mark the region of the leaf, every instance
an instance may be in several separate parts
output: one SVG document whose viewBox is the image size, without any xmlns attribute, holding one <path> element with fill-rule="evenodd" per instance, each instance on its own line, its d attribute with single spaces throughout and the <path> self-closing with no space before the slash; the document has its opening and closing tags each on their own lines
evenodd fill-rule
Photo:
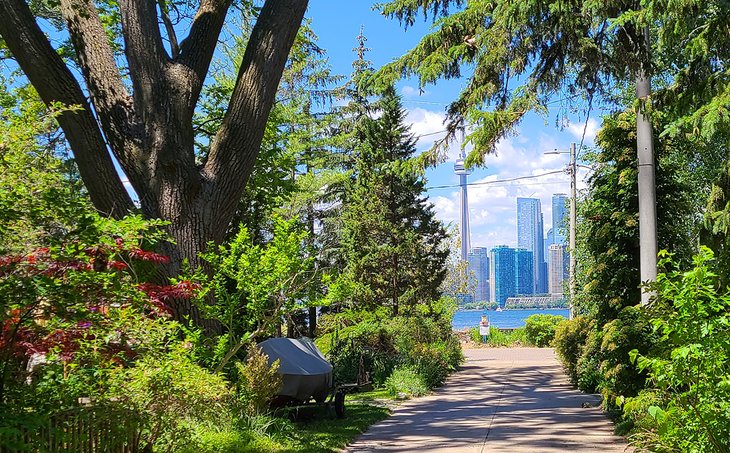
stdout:
<svg viewBox="0 0 730 453">
<path fill-rule="evenodd" d="M 660 407 L 652 405 L 647 410 L 650 416 L 656 420 L 661 423 L 662 422 L 666 419 L 666 413 Z"/>
</svg>

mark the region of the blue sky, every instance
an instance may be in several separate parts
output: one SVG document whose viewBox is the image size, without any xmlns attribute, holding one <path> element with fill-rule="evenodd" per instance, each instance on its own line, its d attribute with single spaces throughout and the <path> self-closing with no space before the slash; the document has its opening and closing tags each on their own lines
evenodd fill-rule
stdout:
<svg viewBox="0 0 730 453">
<path fill-rule="evenodd" d="M 319 44 L 326 50 L 335 73 L 350 74 L 357 34 L 363 25 L 369 49 L 368 58 L 376 68 L 388 63 L 413 47 L 430 28 L 430 22 L 419 21 L 409 30 L 404 30 L 397 21 L 387 19 L 372 9 L 373 2 L 366 0 L 341 1 L 327 0 L 311 0 L 307 17 L 312 18 L 312 27 L 319 37 Z M 571 142 L 580 142 L 586 120 L 585 111 L 564 118 L 555 110 L 545 118 L 530 114 L 519 126 L 517 134 L 501 141 L 497 147 L 497 154 L 486 157 L 486 167 L 476 168 L 469 179 L 470 184 L 547 173 L 565 168 L 568 161 L 568 155 L 544 155 L 545 151 L 556 149 L 567 150 Z M 501 183 L 469 187 L 469 197 L 472 246 L 516 245 L 516 200 L 517 196 L 540 198 L 546 227 L 551 223 L 551 197 L 553 193 L 569 193 L 569 178 L 564 172 L 540 178 L 508 183 Z M 443 82 L 425 88 L 425 93 L 420 94 L 416 80 L 403 80 L 397 85 L 414 132 L 417 136 L 444 130 L 443 122 L 446 105 L 457 96 L 466 79 Z M 434 203 L 439 218 L 455 225 L 459 219 L 458 188 L 429 189 L 430 200 Z M 427 171 L 428 187 L 458 185 L 458 178 L 453 172 L 453 161 L 458 154 L 458 146 L 450 151 L 449 161 Z M 591 146 L 600 124 L 600 114 L 594 111 L 589 119 L 584 144 Z M 420 138 L 418 145 L 420 150 L 428 149 L 441 134 Z M 578 189 L 584 188 L 585 170 L 580 170 Z M 557 118 L 562 126 L 556 127 Z"/>
</svg>

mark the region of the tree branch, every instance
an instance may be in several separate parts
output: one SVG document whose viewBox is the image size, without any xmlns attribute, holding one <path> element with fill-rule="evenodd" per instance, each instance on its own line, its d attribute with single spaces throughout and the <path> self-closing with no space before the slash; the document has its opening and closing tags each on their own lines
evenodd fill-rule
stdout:
<svg viewBox="0 0 730 453">
<path fill-rule="evenodd" d="M 178 57 L 180 52 L 180 48 L 178 43 L 177 36 L 175 31 L 174 26 L 170 18 L 168 10 L 168 6 L 165 4 L 165 0 L 158 0 L 158 4 L 160 9 L 161 17 L 167 33 L 170 44 L 172 58 L 174 59 Z"/>
<path fill-rule="evenodd" d="M 81 106 L 81 110 L 76 109 L 62 112 L 56 117 L 71 147 L 81 175 L 96 208 L 105 214 L 120 218 L 128 213 L 134 206 L 115 169 L 98 125 L 91 112 L 91 108 L 76 80 L 38 26 L 25 0 L 1 0 L 0 5 L 0 33 L 23 71 L 35 88 L 46 105 L 60 103 L 66 106 Z"/>
<path fill-rule="evenodd" d="M 133 87 L 134 103 L 144 123 L 155 113 L 155 100 L 159 97 L 164 79 L 163 75 L 164 65 L 169 60 L 164 48 L 158 24 L 155 0 L 119 0 L 121 15 L 122 32 L 125 43 L 125 53 L 129 66 Z"/>
<path fill-rule="evenodd" d="M 228 109 L 218 133 L 213 140 L 208 160 L 203 170 L 205 177 L 217 183 L 214 203 L 222 218 L 229 218 L 236 209 L 240 195 L 251 172 L 259 151 L 265 128 L 286 61 L 308 4 L 308 0 L 266 0 L 254 27 L 244 55 Z"/>
<path fill-rule="evenodd" d="M 190 93 L 188 108 L 191 112 L 197 103 L 205 79 L 208 72 L 209 66 L 228 10 L 233 0 L 202 0 L 195 17 L 188 37 L 181 42 L 180 49 L 180 55 L 175 61 L 188 68 L 189 72 L 186 83 Z"/>
</svg>

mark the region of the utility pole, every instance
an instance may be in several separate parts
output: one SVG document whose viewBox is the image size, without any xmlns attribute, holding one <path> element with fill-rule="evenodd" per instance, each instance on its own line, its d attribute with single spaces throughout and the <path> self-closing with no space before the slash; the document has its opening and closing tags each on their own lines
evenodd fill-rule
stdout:
<svg viewBox="0 0 730 453">
<path fill-rule="evenodd" d="M 651 87 L 651 78 L 649 72 L 649 29 L 648 24 L 644 29 L 644 42 L 646 47 L 644 57 L 641 62 L 636 78 L 636 96 L 639 101 L 637 112 L 637 141 L 639 216 L 640 248 L 640 279 L 642 283 L 656 281 L 657 273 L 657 219 L 653 131 L 651 119 L 647 112 L 650 103 Z M 642 291 L 641 302 L 643 306 L 648 305 L 653 294 L 648 291 Z"/>
<path fill-rule="evenodd" d="M 571 142 L 569 154 L 570 160 L 567 170 L 571 177 L 570 211 L 569 214 L 569 319 L 573 319 L 575 315 L 574 311 L 574 301 L 576 290 L 576 234 L 577 212 L 577 167 L 576 144 Z M 560 151 L 556 150 L 549 152 L 543 154 L 566 154 L 566 151 Z"/>
<path fill-rule="evenodd" d="M 570 167 L 569 169 L 571 177 L 571 197 L 569 223 L 569 246 L 570 250 L 569 259 L 569 319 L 574 319 L 574 304 L 576 281 L 576 245 L 577 197 L 577 185 L 576 181 L 577 177 L 576 148 L 576 144 L 571 142 L 570 149 Z"/>
</svg>

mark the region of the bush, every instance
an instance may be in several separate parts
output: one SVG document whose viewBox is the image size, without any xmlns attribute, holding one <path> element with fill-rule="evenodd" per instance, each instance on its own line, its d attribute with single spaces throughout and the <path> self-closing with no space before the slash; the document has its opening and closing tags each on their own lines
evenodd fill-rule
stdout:
<svg viewBox="0 0 730 453">
<path fill-rule="evenodd" d="M 653 343 L 653 335 L 644 309 L 640 307 L 625 307 L 618 313 L 618 318 L 604 325 L 601 333 L 600 350 L 600 369 L 602 376 L 600 388 L 604 398 L 604 405 L 607 410 L 614 410 L 619 408 L 614 404 L 618 396 L 634 396 L 645 387 L 646 377 L 646 372 L 642 372 L 630 359 L 630 350 L 635 349 L 644 353 L 649 351 Z"/>
<path fill-rule="evenodd" d="M 321 317 L 321 326 L 324 333 L 314 342 L 332 363 L 335 384 L 353 383 L 363 379 L 365 374 L 369 375 L 370 380 L 376 385 L 382 385 L 390 374 L 398 362 L 398 357 L 392 334 L 378 321 L 372 318 L 372 313 L 345 312 Z"/>
<path fill-rule="evenodd" d="M 109 396 L 125 406 L 130 408 L 142 418 L 145 428 L 143 435 L 146 444 L 162 451 L 174 451 L 189 441 L 192 437 L 191 422 L 212 422 L 228 412 L 230 393 L 227 383 L 222 377 L 203 368 L 193 361 L 185 343 L 171 344 L 171 350 L 159 354 L 149 353 L 137 360 L 133 366 L 119 371 L 115 373 Z"/>
<path fill-rule="evenodd" d="M 719 290 L 717 264 L 710 250 L 703 247 L 699 255 L 695 256 L 693 268 L 686 272 L 675 270 L 658 276 L 656 281 L 657 299 L 650 308 L 653 327 L 659 336 L 657 346 L 650 353 L 634 350 L 630 353 L 641 371 L 648 373 L 648 379 L 655 389 L 642 391 L 637 397 L 627 399 L 624 408 L 638 426 L 633 440 L 651 450 L 674 451 L 710 452 L 730 451 L 730 290 L 723 288 Z M 674 268 L 669 258 L 661 260 L 660 267 Z"/>
<path fill-rule="evenodd" d="M 278 359 L 269 366 L 268 357 L 257 345 L 252 344 L 248 351 L 247 359 L 244 363 L 239 362 L 235 364 L 238 376 L 238 382 L 236 388 L 236 392 L 243 414 L 253 416 L 264 413 L 268 408 L 271 400 L 282 386 L 282 377 L 278 374 L 279 364 Z"/>
<path fill-rule="evenodd" d="M 555 335 L 556 326 L 566 318 L 558 315 L 534 314 L 527 318 L 525 322 L 525 336 L 529 343 L 538 347 L 546 347 L 550 345 Z"/>
<path fill-rule="evenodd" d="M 508 347 L 526 345 L 530 344 L 525 337 L 525 332 L 524 328 L 514 329 L 512 332 L 508 333 L 494 326 L 490 326 L 490 333 L 487 337 L 487 346 L 498 347 Z M 470 340 L 474 343 L 479 344 L 483 344 L 482 337 L 479 332 L 479 328 L 471 328 L 469 332 Z"/>
<path fill-rule="evenodd" d="M 573 385 L 578 385 L 578 373 L 577 366 L 585 346 L 587 338 L 592 328 L 592 321 L 585 317 L 579 316 L 571 320 L 564 320 L 560 322 L 556 328 L 553 346 L 561 361 L 570 380 Z"/>
<path fill-rule="evenodd" d="M 389 317 L 389 313 L 385 311 L 366 312 L 350 310 L 323 316 L 320 323 L 322 334 L 315 342 L 334 365 L 336 383 L 358 382 L 366 372 L 375 385 L 383 385 L 396 367 L 412 367 L 420 373 L 429 388 L 441 385 L 450 372 L 454 372 L 463 361 L 463 356 L 458 339 L 451 330 L 452 307 L 446 302 L 441 301 L 416 308 L 410 316 Z"/>
<path fill-rule="evenodd" d="M 421 396 L 427 393 L 429 388 L 424 378 L 415 367 L 397 367 L 385 382 L 385 387 L 392 396 L 397 397 L 402 394 L 409 398 L 416 396 Z"/>
<path fill-rule="evenodd" d="M 476 344 L 480 344 L 483 342 L 483 338 L 478 327 L 473 327 L 469 329 L 469 338 L 471 342 Z"/>
<path fill-rule="evenodd" d="M 591 329 L 588 334 L 581 355 L 576 364 L 577 385 L 580 390 L 587 393 L 597 393 L 602 385 L 603 379 L 601 368 L 601 353 L 602 333 L 596 329 Z"/>
</svg>

